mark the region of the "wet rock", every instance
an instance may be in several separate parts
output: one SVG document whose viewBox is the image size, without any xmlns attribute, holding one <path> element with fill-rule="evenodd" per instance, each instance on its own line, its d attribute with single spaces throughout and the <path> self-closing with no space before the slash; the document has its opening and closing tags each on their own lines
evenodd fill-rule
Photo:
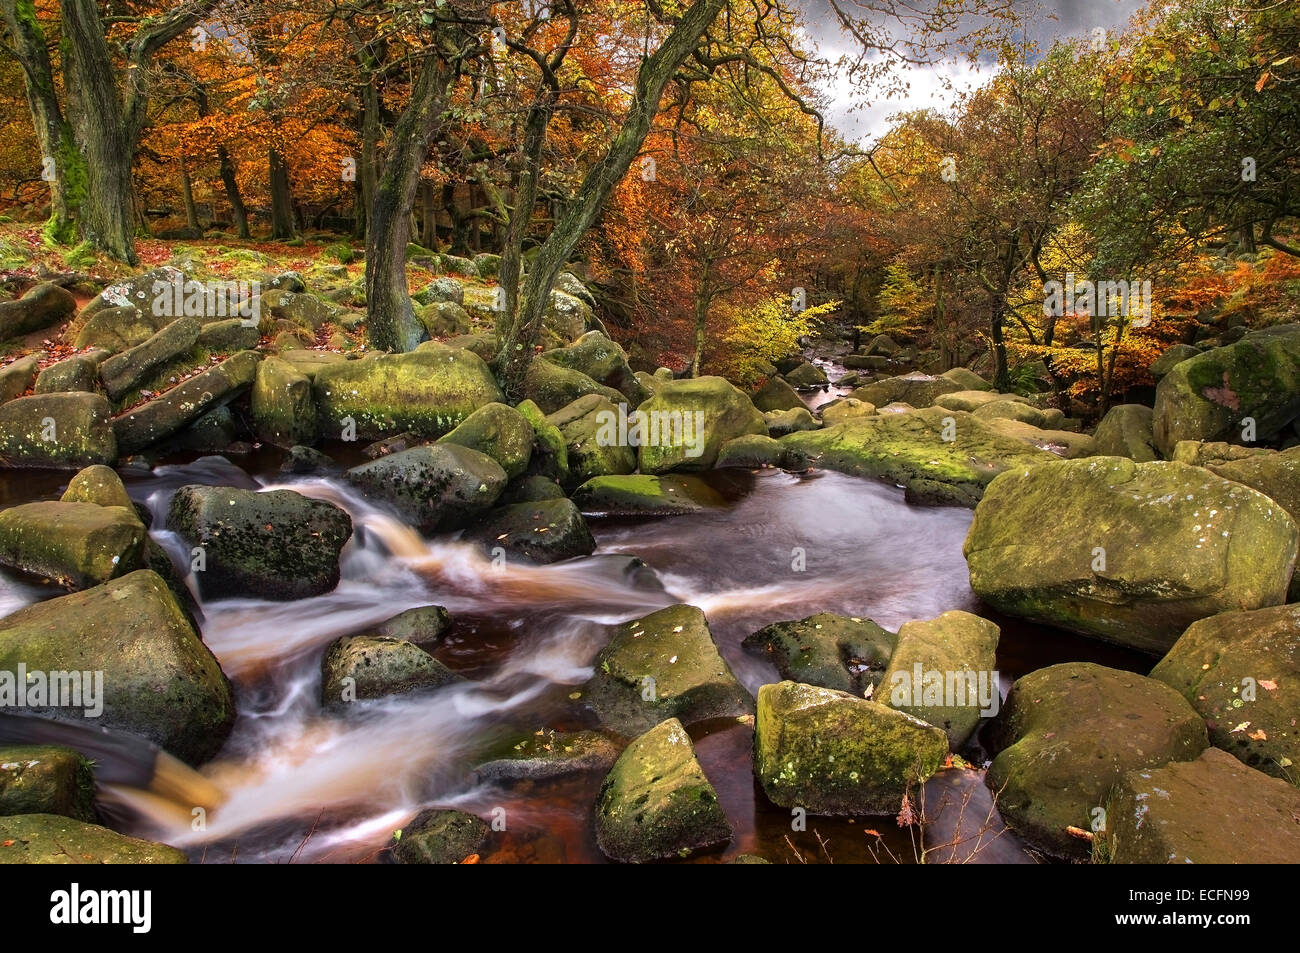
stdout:
<svg viewBox="0 0 1300 953">
<path fill-rule="evenodd" d="M 122 507 L 133 510 L 134 505 L 126 491 L 125 487 L 117 473 L 111 468 L 100 464 L 83 469 L 74 476 L 60 499 L 63 502 L 91 503 L 106 507 Z"/>
<path fill-rule="evenodd" d="M 825 371 L 813 363 L 804 362 L 793 368 L 783 375 L 788 384 L 797 390 L 811 390 L 826 387 L 829 382 Z"/>
<path fill-rule="evenodd" d="M 0 816 L 31 814 L 59 815 L 88 822 L 95 820 L 94 799 L 94 777 L 90 762 L 73 750 L 61 746 L 25 746 L 0 747 Z"/>
<path fill-rule="evenodd" d="M 1208 745 L 1204 722 L 1178 693 L 1159 681 L 1089 663 L 1065 663 L 1034 671 L 1013 683 L 997 724 L 997 748 L 1002 748 L 987 772 L 986 783 L 995 794 L 1002 817 L 1027 843 L 1052 856 L 1081 859 L 1088 855 L 1087 843 L 1067 833 L 1068 826 L 1090 831 L 1098 808 L 1103 808 L 1110 791 L 1128 771 L 1195 759 Z"/>
<path fill-rule="evenodd" d="M 311 381 L 291 364 L 273 357 L 267 357 L 258 365 L 250 397 L 251 411 L 255 430 L 261 440 L 279 447 L 313 444 L 318 436 L 317 413 Z"/>
<path fill-rule="evenodd" d="M 779 438 L 788 434 L 802 431 L 819 429 L 820 424 L 806 408 L 799 408 L 786 411 L 775 411 L 764 414 L 764 419 L 770 437 Z"/>
<path fill-rule="evenodd" d="M 721 377 L 706 376 L 664 383 L 653 397 L 637 408 L 643 419 L 641 443 L 638 448 L 638 462 L 641 473 L 661 473 L 676 469 L 702 470 L 714 467 L 721 446 L 728 441 L 747 434 L 767 435 L 767 427 L 762 415 L 745 394 Z"/>
<path fill-rule="evenodd" d="M 346 478 L 368 498 L 391 505 L 422 532 L 461 528 L 492 507 L 506 486 L 506 474 L 495 460 L 480 452 L 455 444 L 436 444 L 412 448 L 347 470 Z"/>
<path fill-rule="evenodd" d="M 854 695 L 825 688 L 785 681 L 760 687 L 754 742 L 754 771 L 770 802 L 786 808 L 801 807 L 814 814 L 898 814 L 904 797 L 938 769 L 949 751 L 944 732 L 918 719 Z"/>
<path fill-rule="evenodd" d="M 524 395 L 548 414 L 553 414 L 582 398 L 591 395 L 598 395 L 610 402 L 612 407 L 627 400 L 619 391 L 601 384 L 580 371 L 553 363 L 542 356 L 530 362 L 524 381 Z"/>
<path fill-rule="evenodd" d="M 558 483 L 546 476 L 532 475 L 511 483 L 503 494 L 500 501 L 504 504 L 526 503 L 565 498 L 565 493 Z"/>
<path fill-rule="evenodd" d="M 1152 429 L 1153 411 L 1143 405 L 1127 404 L 1111 408 L 1098 426 L 1095 436 L 1097 454 L 1105 456 L 1123 456 L 1138 462 L 1150 462 L 1159 459 L 1154 444 Z"/>
<path fill-rule="evenodd" d="M 195 573 L 195 581 L 205 599 L 249 596 L 277 600 L 302 599 L 332 591 L 338 585 L 340 552 L 353 531 L 349 514 L 330 503 L 311 499 L 289 490 L 258 492 L 234 488 L 190 485 L 179 488 L 172 499 L 166 524 L 193 546 L 200 547 L 203 569 Z"/>
<path fill-rule="evenodd" d="M 1155 654 L 1165 652 L 1191 623 L 1226 609 L 1256 608 L 1283 603 L 1295 563 L 1297 527 L 1281 507 L 1261 494 L 1195 467 L 1161 462 L 1139 464 L 1120 457 L 1096 457 L 1085 460 L 1053 462 L 1008 472 L 991 483 L 978 507 L 964 546 L 974 591 L 987 603 L 1005 613 L 1055 625 Z M 1043 514 L 1051 514 L 1051 533 L 1044 533 Z"/>
<path fill-rule="evenodd" d="M 781 377 L 774 375 L 767 379 L 766 383 L 754 394 L 753 399 L 754 406 L 761 412 L 779 411 L 804 408 L 804 402 L 797 392 Z"/>
<path fill-rule="evenodd" d="M 641 735 L 624 751 L 602 784 L 595 811 L 597 842 L 603 854 L 616 861 L 638 863 L 688 856 L 694 852 L 730 842 L 733 832 L 714 790 L 696 758 L 689 736 L 679 721 L 670 718 Z"/>
<path fill-rule="evenodd" d="M 437 644 L 451 628 L 452 620 L 444 606 L 430 605 L 411 608 L 381 623 L 374 628 L 375 633 L 387 637 L 422 644 Z"/>
<path fill-rule="evenodd" d="M 874 691 L 888 665 L 896 636 L 869 620 L 824 613 L 820 613 L 801 620 L 775 623 L 750 634 L 743 643 L 746 648 L 762 655 L 774 664 L 783 679 L 860 695 L 869 688 Z"/>
<path fill-rule="evenodd" d="M 335 462 L 327 455 L 310 447 L 298 445 L 290 448 L 280 468 L 280 472 L 301 475 L 326 473 L 336 468 Z"/>
<path fill-rule="evenodd" d="M 609 772 L 620 752 L 614 742 L 597 731 L 583 731 L 564 733 L 546 730 L 530 736 L 511 747 L 504 755 L 478 766 L 474 773 L 477 781 L 488 783 L 509 783 L 546 781 L 594 772 Z"/>
<path fill-rule="evenodd" d="M 0 864 L 183 864 L 188 862 L 184 853 L 169 846 L 126 836 L 96 825 L 53 814 L 28 814 L 10 817 L 0 817 L 0 846 L 0 860 Z"/>
<path fill-rule="evenodd" d="M 235 711 L 231 688 L 215 658 L 199 638 L 191 620 L 158 574 L 142 569 L 96 587 L 32 605 L 0 619 L 0 672 L 16 673 L 19 662 L 30 672 L 102 671 L 102 714 L 97 724 L 139 734 L 193 765 L 216 756 L 233 726 Z M 84 708 L 32 707 L 32 713 L 82 722 Z"/>
<path fill-rule="evenodd" d="M 111 464 L 116 460 L 118 447 L 114 432 L 109 420 L 109 405 L 103 396 L 95 394 L 69 394 L 40 395 L 16 399 L 0 406 L 0 461 L 9 468 L 80 469 L 93 464 Z"/>
<path fill-rule="evenodd" d="M 499 547 L 508 553 L 535 563 L 545 564 L 571 558 L 589 555 L 595 551 L 596 543 L 580 511 L 569 499 L 560 499 L 514 504 L 494 509 L 466 532 L 464 539 L 478 544 L 490 553 Z"/>
<path fill-rule="evenodd" d="M 182 383 L 161 395 L 114 418 L 113 427 L 117 440 L 118 451 L 124 454 L 134 453 L 178 433 L 201 416 L 231 401 L 248 389 L 254 380 L 261 355 L 252 351 L 244 351 Z"/>
<path fill-rule="evenodd" d="M 323 707 L 332 711 L 344 710 L 354 702 L 422 691 L 431 691 L 463 680 L 427 652 L 410 642 L 384 636 L 365 634 L 340 638 L 332 643 L 323 656 L 321 694 Z"/>
<path fill-rule="evenodd" d="M 529 473 L 546 477 L 562 484 L 568 480 L 569 468 L 566 440 L 558 427 L 548 421 L 546 416 L 535 402 L 525 399 L 516 406 L 515 410 L 529 422 L 534 434 L 532 452 L 529 463 Z"/>
<path fill-rule="evenodd" d="M 636 735 L 665 719 L 675 718 L 687 725 L 710 718 L 736 717 L 753 712 L 753 702 L 717 650 L 703 612 L 694 606 L 675 605 L 616 627 L 611 641 L 593 662 L 594 674 L 581 691 L 584 701 L 608 727 L 622 735 Z"/>
<path fill-rule="evenodd" d="M 618 416 L 618 409 L 599 394 L 590 394 L 576 400 L 546 418 L 546 423 L 558 429 L 564 442 L 567 467 L 566 485 L 578 485 L 594 477 L 615 474 L 629 474 L 636 469 L 636 451 L 625 442 L 619 442 L 616 433 L 610 432 Z"/>
<path fill-rule="evenodd" d="M 421 812 L 399 832 L 391 852 L 392 861 L 401 864 L 458 864 L 481 853 L 489 841 L 490 827 L 479 818 L 461 811 L 429 809 Z"/>
<path fill-rule="evenodd" d="M 664 475 L 626 474 L 593 477 L 577 488 L 572 495 L 573 501 L 584 514 L 603 516 L 639 516 L 691 513 L 724 506 L 725 502 L 717 492 L 700 478 L 686 475 Z"/>
<path fill-rule="evenodd" d="M 0 512 L 0 564 L 34 576 L 48 578 L 69 589 L 86 589 L 140 568 L 142 564 L 142 547 L 146 533 L 133 508 L 74 502 L 37 502 L 12 507 Z"/>
<path fill-rule="evenodd" d="M 532 424 L 522 415 L 505 404 L 493 402 L 477 409 L 448 434 L 439 439 L 440 443 L 458 444 L 483 453 L 496 460 L 511 481 L 527 472 L 535 436 Z"/>
<path fill-rule="evenodd" d="M 726 442 L 720 449 L 715 465 L 715 469 L 736 468 L 755 469 L 765 467 L 771 467 L 800 472 L 808 469 L 811 465 L 811 456 L 766 435 L 746 435 Z"/>
</svg>

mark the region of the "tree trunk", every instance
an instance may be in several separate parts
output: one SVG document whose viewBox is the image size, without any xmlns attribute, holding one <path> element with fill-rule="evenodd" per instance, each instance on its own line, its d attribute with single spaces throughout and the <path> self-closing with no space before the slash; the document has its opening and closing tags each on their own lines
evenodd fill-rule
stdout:
<svg viewBox="0 0 1300 953">
<path fill-rule="evenodd" d="M 1248 223 L 1240 227 L 1239 251 L 1243 253 L 1255 254 L 1257 250 L 1254 227 L 1253 223 Z"/>
<path fill-rule="evenodd" d="M 277 240 L 293 239 L 297 233 L 294 216 L 292 194 L 287 165 L 278 151 L 273 146 L 269 152 L 269 164 L 272 228 L 272 239 Z"/>
<path fill-rule="evenodd" d="M 181 165 L 182 187 L 182 197 L 186 215 L 187 227 L 201 231 L 202 227 L 199 221 L 193 195 L 192 181 L 189 173 L 187 164 L 182 160 Z"/>
<path fill-rule="evenodd" d="M 358 180 L 360 203 L 356 211 L 355 236 L 360 238 L 366 235 L 368 212 L 376 194 L 378 175 L 378 163 L 377 152 L 380 133 L 380 104 L 376 81 L 372 78 L 363 89 L 362 132 L 362 152 Z"/>
<path fill-rule="evenodd" d="M 1004 313 L 1005 305 L 999 302 L 995 305 L 993 316 L 990 323 L 990 337 L 995 366 L 995 370 L 993 384 L 996 391 L 1002 393 L 1009 392 L 1011 387 L 1008 364 L 1007 353 L 1004 336 Z"/>
<path fill-rule="evenodd" d="M 218 145 L 217 152 L 220 164 L 220 173 L 232 210 L 232 215 L 238 236 L 241 240 L 250 238 L 250 234 L 247 211 L 238 184 L 235 167 L 229 154 L 224 145 Z"/>
<path fill-rule="evenodd" d="M 437 218 L 433 187 L 430 183 L 422 181 L 420 187 L 422 228 L 420 244 L 432 250 L 438 250 L 437 223 Z"/>
<path fill-rule="evenodd" d="M 518 394 L 538 340 L 554 281 L 576 247 L 602 211 L 610 195 L 637 156 L 652 124 L 664 87 L 695 48 L 701 36 L 724 5 L 725 0 L 695 0 L 655 52 L 641 62 L 627 116 L 605 155 L 588 171 L 566 211 L 532 261 L 523 290 L 521 308 L 500 341 L 496 364 L 507 393 Z"/>
<path fill-rule="evenodd" d="M 407 288 L 406 253 L 410 238 L 410 216 L 420 182 L 420 171 L 431 141 L 434 137 L 454 73 L 437 55 L 425 56 L 409 102 L 393 129 L 392 145 L 369 212 L 365 278 L 367 298 L 369 344 L 376 349 L 402 352 L 413 349 L 425 335 L 416 317 Z"/>
</svg>

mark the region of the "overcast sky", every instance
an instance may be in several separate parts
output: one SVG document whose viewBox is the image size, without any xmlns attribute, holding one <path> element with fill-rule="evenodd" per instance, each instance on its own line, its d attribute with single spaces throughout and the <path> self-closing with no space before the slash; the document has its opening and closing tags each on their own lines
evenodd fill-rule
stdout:
<svg viewBox="0 0 1300 953">
<path fill-rule="evenodd" d="M 839 80 L 825 91 L 830 99 L 827 120 L 847 138 L 864 144 L 887 130 L 889 116 L 902 111 L 929 107 L 944 108 L 951 105 L 953 95 L 944 88 L 945 79 L 958 89 L 972 89 L 989 79 L 989 69 L 975 70 L 962 58 L 936 66 L 908 69 L 905 78 L 909 88 L 903 96 L 889 99 L 877 96 L 877 101 L 866 104 L 859 92 L 851 89 L 847 80 Z M 1028 22 L 1028 37 L 1045 50 L 1056 38 L 1089 36 L 1095 28 L 1122 29 L 1134 12 L 1144 5 L 1145 0 L 1037 0 L 1046 14 Z M 853 41 L 842 33 L 825 0 L 803 0 L 807 28 L 822 55 L 832 60 L 851 50 Z M 851 9 L 852 0 L 845 0 L 845 9 Z"/>
</svg>

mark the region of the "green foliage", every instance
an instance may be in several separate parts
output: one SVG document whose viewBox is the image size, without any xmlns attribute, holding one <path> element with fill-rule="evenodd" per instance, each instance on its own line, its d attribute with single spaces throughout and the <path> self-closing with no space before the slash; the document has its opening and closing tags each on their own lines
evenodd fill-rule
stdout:
<svg viewBox="0 0 1300 953">
<path fill-rule="evenodd" d="M 881 333 L 912 335 L 924 329 L 924 318 L 930 313 L 930 306 L 925 289 L 904 264 L 891 264 L 885 268 L 885 276 L 877 297 L 880 317 L 860 329 L 863 333 L 873 336 Z"/>
<path fill-rule="evenodd" d="M 322 255 L 333 259 L 344 265 L 351 264 L 355 259 L 355 251 L 351 246 L 343 242 L 339 242 L 330 245 L 322 251 Z"/>
<path fill-rule="evenodd" d="M 826 316 L 836 311 L 842 302 L 836 300 L 808 308 L 797 314 L 791 314 L 789 297 L 781 295 L 766 300 L 754 307 L 733 309 L 729 314 L 729 329 L 721 341 L 721 353 L 717 360 L 719 373 L 742 386 L 751 384 L 764 376 L 763 367 L 797 349 L 799 339 L 815 332 Z"/>
</svg>

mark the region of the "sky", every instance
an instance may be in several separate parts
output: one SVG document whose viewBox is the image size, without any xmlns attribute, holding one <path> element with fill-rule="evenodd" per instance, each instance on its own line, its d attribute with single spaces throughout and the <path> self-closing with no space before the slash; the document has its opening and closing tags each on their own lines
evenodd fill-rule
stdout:
<svg viewBox="0 0 1300 953">
<path fill-rule="evenodd" d="M 903 96 L 864 103 L 860 92 L 851 89 L 847 79 L 839 79 L 824 89 L 830 101 L 826 120 L 848 139 L 864 146 L 888 129 L 888 116 L 902 111 L 932 107 L 943 109 L 952 105 L 954 94 L 945 88 L 945 80 L 959 90 L 975 89 L 989 78 L 991 70 L 972 68 L 963 58 L 931 66 L 910 68 L 904 76 L 909 88 Z M 1144 4 L 1145 0 L 1037 0 L 1045 15 L 1028 23 L 1028 37 L 1045 49 L 1057 38 L 1089 36 L 1098 26 L 1111 31 L 1123 29 L 1130 17 Z M 825 0 L 803 0 L 807 31 L 812 35 L 822 56 L 832 60 L 852 50 L 854 41 L 842 33 Z M 852 9 L 852 0 L 844 0 L 847 9 Z"/>
</svg>

